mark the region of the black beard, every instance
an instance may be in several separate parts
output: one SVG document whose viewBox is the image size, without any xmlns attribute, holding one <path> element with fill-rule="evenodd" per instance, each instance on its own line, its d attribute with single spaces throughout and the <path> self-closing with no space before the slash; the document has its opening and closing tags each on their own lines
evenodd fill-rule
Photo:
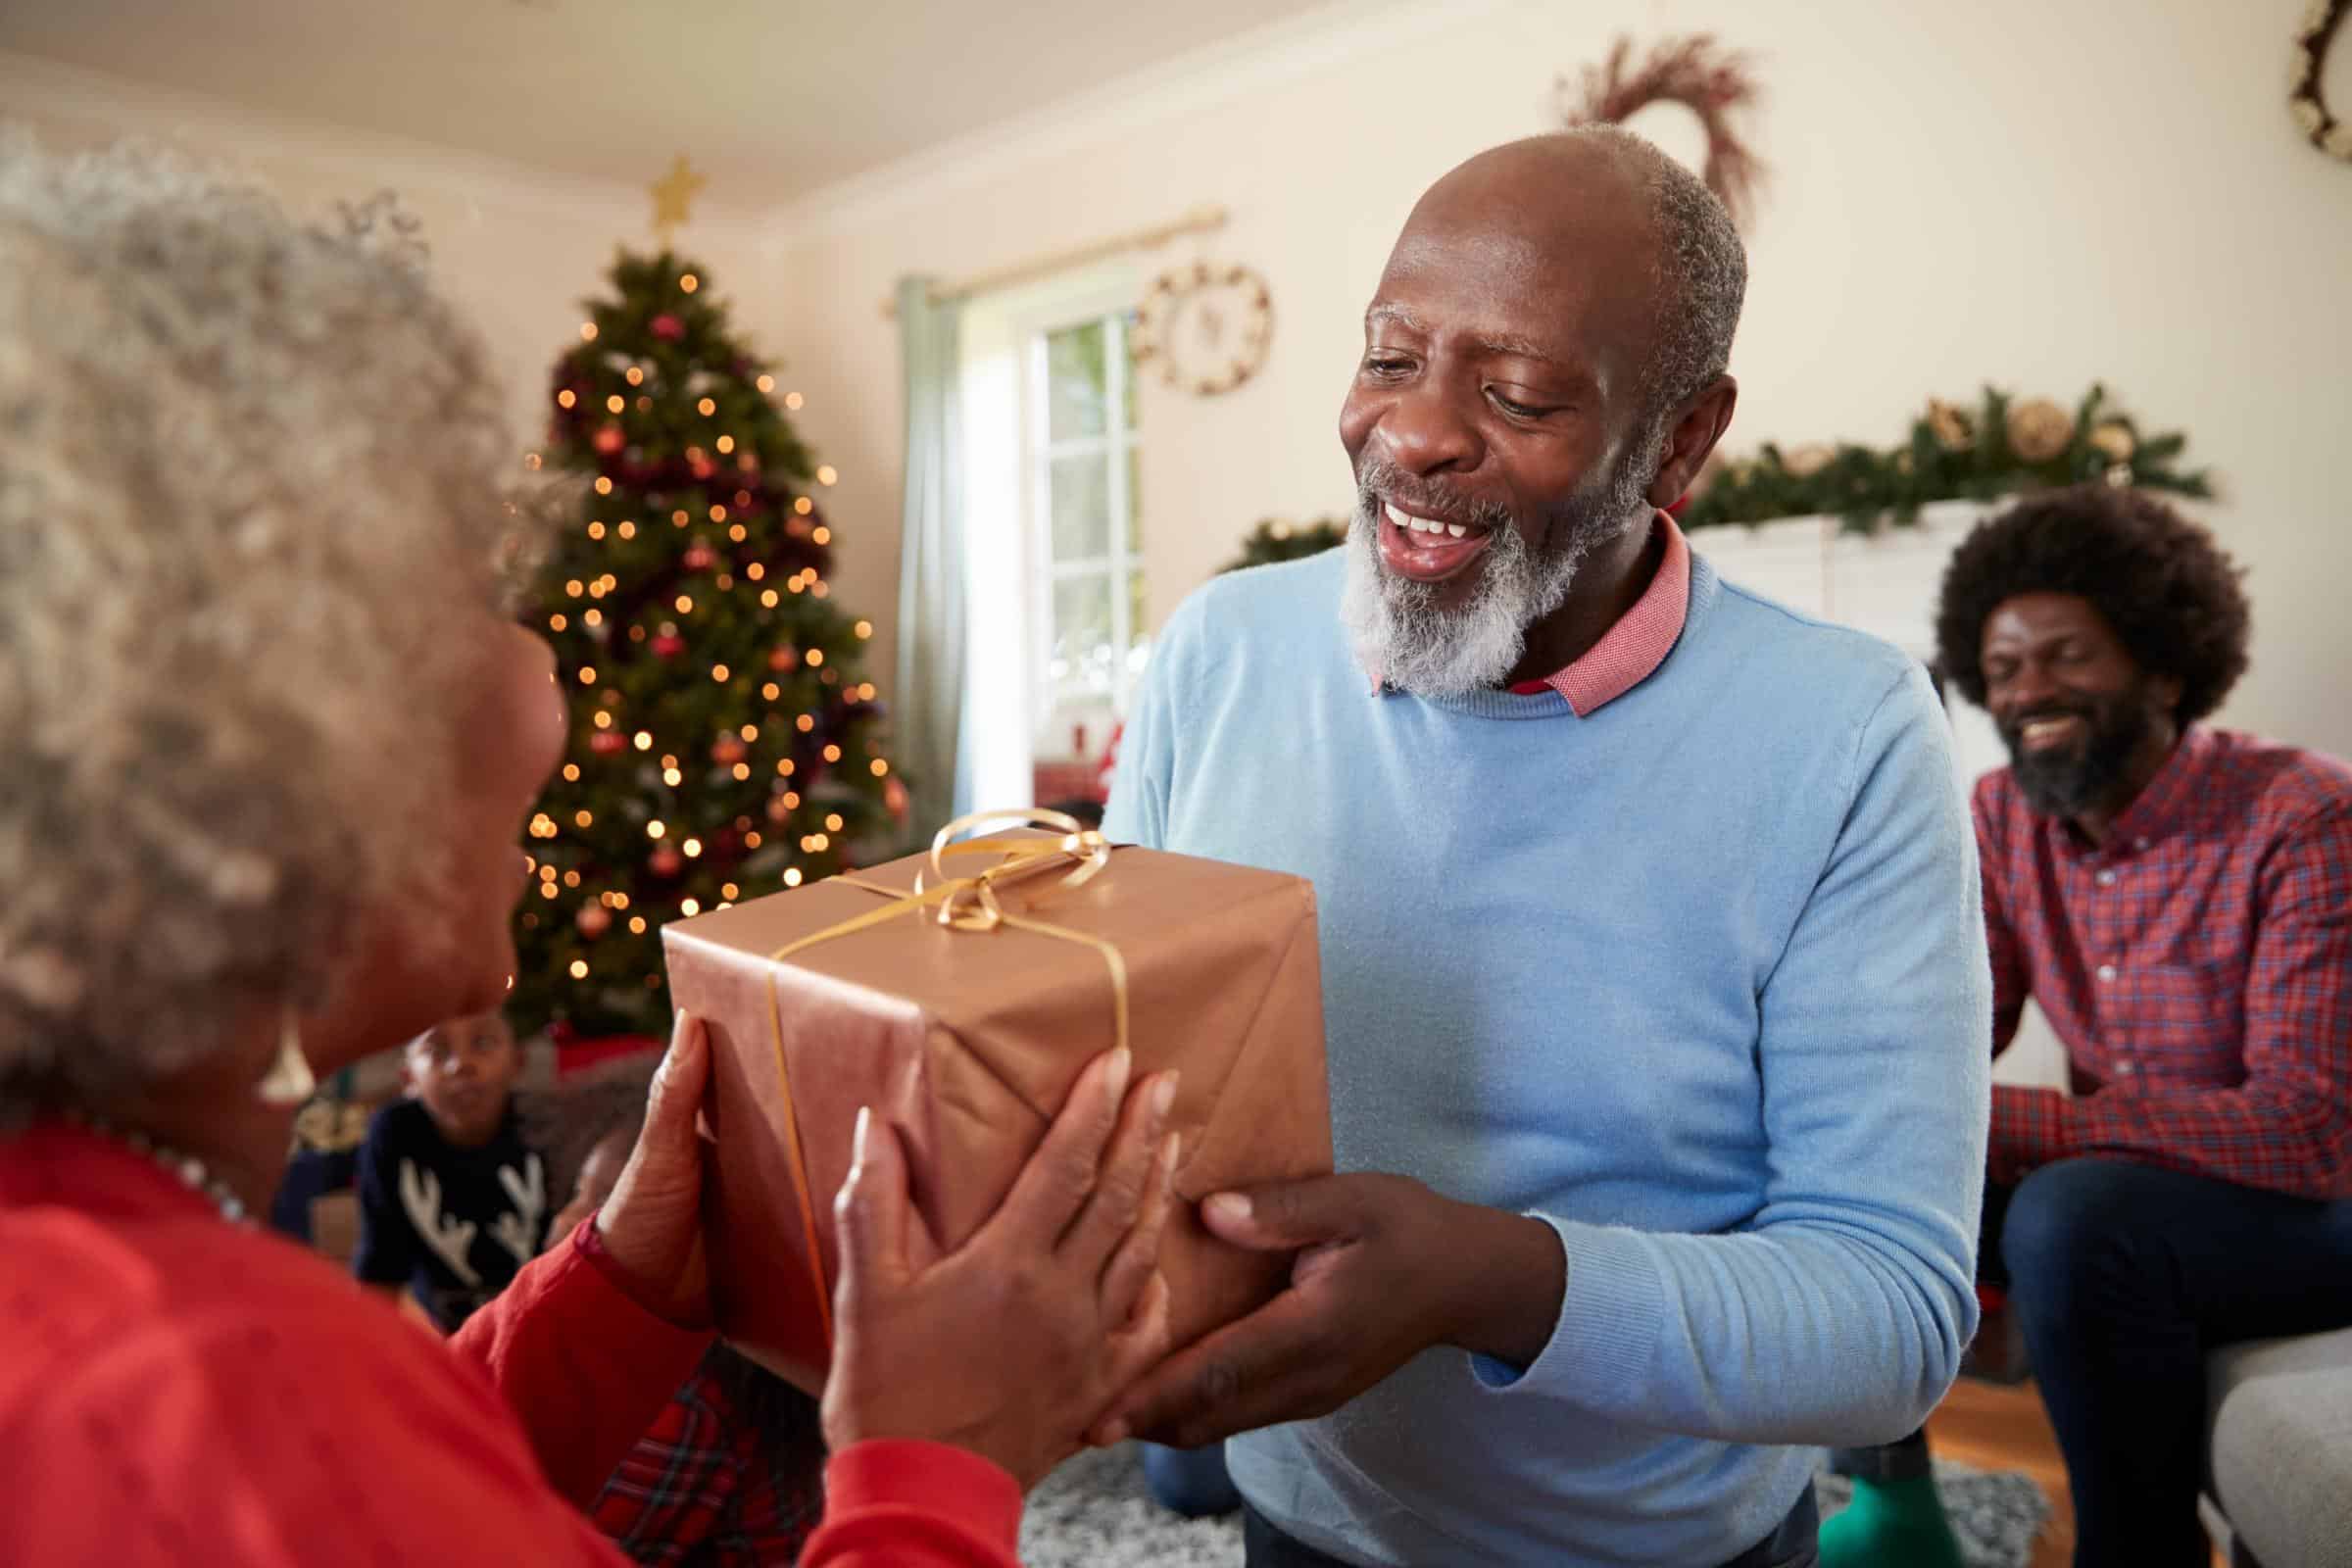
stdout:
<svg viewBox="0 0 2352 1568">
<path fill-rule="evenodd" d="M 2155 726 L 2144 693 L 2136 687 L 2114 697 L 2085 704 L 2045 706 L 1998 727 L 2012 759 L 2012 772 L 2030 808 L 2046 816 L 2072 818 L 2110 803 L 2124 783 L 2133 758 Z M 2072 715 L 2085 719 L 2090 731 L 2080 743 L 2029 752 L 2022 745 L 2022 728 L 2034 718 Z"/>
</svg>

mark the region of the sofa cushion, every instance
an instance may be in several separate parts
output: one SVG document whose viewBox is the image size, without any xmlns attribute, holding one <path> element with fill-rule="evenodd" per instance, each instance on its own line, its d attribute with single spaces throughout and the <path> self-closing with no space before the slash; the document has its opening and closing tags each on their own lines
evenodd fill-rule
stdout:
<svg viewBox="0 0 2352 1568">
<path fill-rule="evenodd" d="M 2239 1540 L 2268 1568 L 2352 1568 L 2352 1328 L 2318 1335 L 2223 1347 L 2208 1357 L 2210 1456 L 2215 1495 Z"/>
</svg>

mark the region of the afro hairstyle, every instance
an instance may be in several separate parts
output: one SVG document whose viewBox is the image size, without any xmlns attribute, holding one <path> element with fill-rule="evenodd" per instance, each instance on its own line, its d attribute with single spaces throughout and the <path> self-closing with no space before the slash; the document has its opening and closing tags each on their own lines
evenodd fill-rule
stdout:
<svg viewBox="0 0 2352 1568">
<path fill-rule="evenodd" d="M 2146 492 L 2093 483 L 2037 494 L 1978 526 L 1955 551 L 1943 578 L 1935 624 L 1938 670 L 1972 703 L 1982 707 L 1987 694 L 1980 655 L 1984 623 L 1999 605 L 2022 594 L 2052 593 L 2079 596 L 2092 606 L 2144 673 L 2172 676 L 2182 686 L 2175 716 L 2183 727 L 2213 712 L 2247 667 L 2250 613 L 2237 566 L 2205 528 Z"/>
</svg>

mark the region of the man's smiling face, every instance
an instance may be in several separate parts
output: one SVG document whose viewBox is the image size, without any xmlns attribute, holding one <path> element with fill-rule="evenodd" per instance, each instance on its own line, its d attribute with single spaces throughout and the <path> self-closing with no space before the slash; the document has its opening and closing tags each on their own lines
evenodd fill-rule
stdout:
<svg viewBox="0 0 2352 1568">
<path fill-rule="evenodd" d="M 1340 430 L 1359 486 L 1346 615 L 1361 652 L 1393 684 L 1432 696 L 1495 685 L 1518 659 L 1528 627 L 1560 607 L 1587 553 L 1647 519 L 1663 433 L 1644 371 L 1658 315 L 1654 224 L 1638 184 L 1606 160 L 1512 147 L 1474 160 L 1433 187 L 1405 225 L 1365 318 L 1365 347 L 1341 414 Z"/>
</svg>

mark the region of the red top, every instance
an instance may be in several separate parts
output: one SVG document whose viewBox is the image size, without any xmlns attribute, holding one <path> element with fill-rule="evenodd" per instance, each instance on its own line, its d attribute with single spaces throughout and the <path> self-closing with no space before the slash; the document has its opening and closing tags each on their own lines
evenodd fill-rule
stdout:
<svg viewBox="0 0 2352 1568">
<path fill-rule="evenodd" d="M 2011 1184 L 2034 1167 L 2077 1154 L 2108 1154 L 2316 1200 L 2352 1196 L 2352 769 L 2330 759 L 2233 733 L 2192 728 L 2097 848 L 2067 823 L 2032 812 L 2006 767 L 1980 780 L 1975 797 L 1994 991 L 1996 1050 L 2013 1038 L 2026 996 L 2034 996 L 2067 1049 L 2077 1093 L 1997 1084 L 1993 1091 L 1990 1177 Z"/>
<path fill-rule="evenodd" d="M 0 1480 L 11 1561 L 158 1567 L 231 1561 L 249 1568 L 446 1564 L 624 1564 L 579 1511 L 644 1433 L 711 1342 L 708 1334 L 667 1325 L 631 1299 L 585 1226 L 531 1265 L 446 1347 L 323 1261 L 268 1233 L 232 1228 L 149 1159 L 89 1132 L 47 1124 L 0 1142 Z M 827 1520 L 802 1560 L 815 1568 L 1013 1568 L 1020 1494 L 1011 1478 L 966 1451 L 919 1444 L 865 1444 L 833 1458 Z"/>
</svg>

